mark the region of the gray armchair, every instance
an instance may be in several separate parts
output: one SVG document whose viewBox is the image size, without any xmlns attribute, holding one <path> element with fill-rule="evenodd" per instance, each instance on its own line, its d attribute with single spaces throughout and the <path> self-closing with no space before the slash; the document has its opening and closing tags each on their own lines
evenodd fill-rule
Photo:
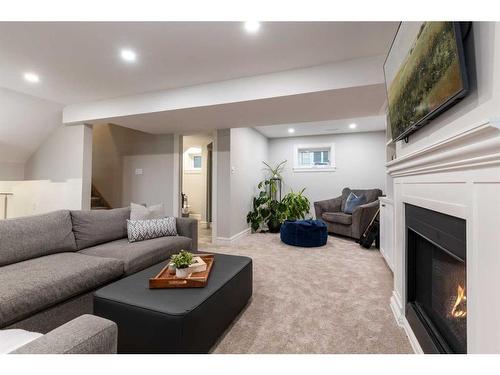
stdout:
<svg viewBox="0 0 500 375">
<path fill-rule="evenodd" d="M 316 219 L 324 221 L 327 225 L 329 233 L 333 233 L 359 239 L 366 229 L 373 217 L 376 213 L 378 208 L 378 197 L 382 195 L 381 189 L 353 190 L 349 188 L 343 188 L 341 196 L 333 199 L 316 202 L 314 202 L 314 206 L 316 215 Z M 347 198 L 351 192 L 359 196 L 363 194 L 368 202 L 355 208 L 352 214 L 347 214 L 343 212 Z"/>
<path fill-rule="evenodd" d="M 117 325 L 113 322 L 109 320 L 95 316 L 86 314 L 74 319 L 67 323 L 28 343 L 11 352 L 14 354 L 115 354 L 117 351 Z"/>
</svg>

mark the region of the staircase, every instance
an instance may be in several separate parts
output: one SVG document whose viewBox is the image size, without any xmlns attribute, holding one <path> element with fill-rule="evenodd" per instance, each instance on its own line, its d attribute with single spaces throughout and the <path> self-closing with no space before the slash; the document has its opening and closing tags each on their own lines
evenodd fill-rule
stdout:
<svg viewBox="0 0 500 375">
<path fill-rule="evenodd" d="M 111 209 L 111 207 L 109 204 L 103 197 L 93 184 L 92 183 L 91 194 L 91 210 L 104 210 Z"/>
</svg>

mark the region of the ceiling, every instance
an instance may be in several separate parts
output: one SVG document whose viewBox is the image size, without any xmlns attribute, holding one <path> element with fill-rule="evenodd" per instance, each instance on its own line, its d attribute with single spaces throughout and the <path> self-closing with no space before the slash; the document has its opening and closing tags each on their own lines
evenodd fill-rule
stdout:
<svg viewBox="0 0 500 375">
<path fill-rule="evenodd" d="M 30 155 L 35 151 L 43 140 L 47 138 L 52 131 L 61 124 L 62 109 L 62 105 L 31 96 L 20 94 L 11 90 L 0 88 L 0 161 L 5 162 L 25 162 Z"/>
<path fill-rule="evenodd" d="M 249 34 L 244 31 L 241 22 L 110 22 L 10 23 L 2 22 L 0 26 L 0 86 L 60 103 L 71 104 L 130 95 L 147 92 L 311 66 L 386 53 L 397 27 L 396 22 L 264 22 L 258 34 Z M 119 58 L 120 49 L 127 47 L 137 51 L 138 61 L 129 65 Z M 33 71 L 40 76 L 41 82 L 35 85 L 25 82 L 22 76 L 25 71 Z"/>
<path fill-rule="evenodd" d="M 134 115 L 98 120 L 89 122 L 96 124 L 108 122 L 146 132 L 159 134 L 170 133 L 193 134 L 198 133 L 201 129 L 205 131 L 217 129 L 243 127 L 254 127 L 273 124 L 284 124 L 371 116 L 378 114 L 385 99 L 385 89 L 383 84 L 375 84 L 366 86 L 285 96 L 231 103 Z"/>
<path fill-rule="evenodd" d="M 382 131 L 386 128 L 385 116 L 371 116 L 369 117 L 353 118 L 337 120 L 295 123 L 276 125 L 255 127 L 255 129 L 268 138 L 292 137 L 329 134 L 354 133 L 359 132 Z M 349 124 L 356 124 L 356 128 L 354 129 L 349 128 Z M 288 129 L 294 129 L 294 133 L 289 133 Z"/>
</svg>

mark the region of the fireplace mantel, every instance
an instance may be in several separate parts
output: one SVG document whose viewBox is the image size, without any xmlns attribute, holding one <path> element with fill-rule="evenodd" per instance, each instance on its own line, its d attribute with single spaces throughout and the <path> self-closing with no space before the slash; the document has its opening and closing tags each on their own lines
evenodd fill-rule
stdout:
<svg viewBox="0 0 500 375">
<path fill-rule="evenodd" d="M 406 263 L 405 204 L 410 204 L 464 219 L 466 223 L 467 250 L 467 287 L 468 291 L 467 334 L 467 353 L 500 353 L 500 314 L 500 299 L 492 298 L 495 294 L 492 289 L 500 283 L 500 133 L 499 123 L 488 119 L 471 126 L 465 131 L 459 132 L 437 141 L 419 150 L 398 158 L 387 163 L 387 173 L 393 177 L 395 222 L 394 227 L 394 290 L 391 299 L 391 307 L 398 323 L 404 327 L 415 351 L 421 352 L 420 346 L 405 318 L 406 292 L 405 267 Z"/>
<path fill-rule="evenodd" d="M 436 173 L 491 165 L 500 163 L 500 121 L 488 120 L 479 123 L 467 130 L 456 134 L 412 153 L 408 154 L 386 163 L 387 173 L 394 177 L 398 177 L 430 173 Z"/>
</svg>

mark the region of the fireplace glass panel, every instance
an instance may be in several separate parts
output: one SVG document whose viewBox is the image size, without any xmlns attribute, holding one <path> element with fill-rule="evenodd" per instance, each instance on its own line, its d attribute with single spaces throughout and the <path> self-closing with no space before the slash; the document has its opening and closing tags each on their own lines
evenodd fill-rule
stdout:
<svg viewBox="0 0 500 375">
<path fill-rule="evenodd" d="M 461 260 L 414 232 L 410 230 L 409 235 L 415 247 L 414 258 L 415 270 L 414 279 L 413 302 L 426 318 L 430 324 L 451 348 L 454 353 L 466 353 L 466 282 L 465 263 Z"/>
</svg>

